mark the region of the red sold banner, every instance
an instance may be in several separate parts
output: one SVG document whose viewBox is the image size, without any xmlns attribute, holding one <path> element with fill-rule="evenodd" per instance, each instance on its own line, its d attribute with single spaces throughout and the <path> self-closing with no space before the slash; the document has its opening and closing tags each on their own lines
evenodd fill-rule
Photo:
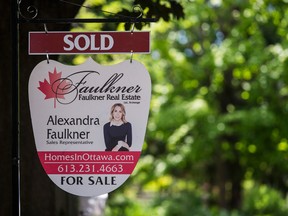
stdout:
<svg viewBox="0 0 288 216">
<path fill-rule="evenodd" d="M 100 54 L 117 53 L 150 53 L 150 32 L 110 32 L 105 32 L 29 32 L 29 54 L 32 55 L 55 54 L 78 54 L 80 53 L 91 54 L 102 53 Z"/>
</svg>

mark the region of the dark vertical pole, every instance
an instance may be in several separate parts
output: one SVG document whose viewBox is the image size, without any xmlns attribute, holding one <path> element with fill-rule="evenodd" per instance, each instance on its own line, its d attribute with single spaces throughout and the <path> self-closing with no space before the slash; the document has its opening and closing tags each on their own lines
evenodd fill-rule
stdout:
<svg viewBox="0 0 288 216">
<path fill-rule="evenodd" d="M 19 121 L 20 117 L 19 112 L 19 47 L 19 30 L 18 17 L 19 19 L 18 12 L 18 0 L 11 0 L 11 33 L 12 37 L 11 41 L 12 55 L 12 62 L 11 60 L 12 68 L 12 204 L 12 210 L 13 216 L 21 216 L 20 201 L 20 147 L 19 142 L 20 144 L 19 134 L 20 136 Z"/>
</svg>

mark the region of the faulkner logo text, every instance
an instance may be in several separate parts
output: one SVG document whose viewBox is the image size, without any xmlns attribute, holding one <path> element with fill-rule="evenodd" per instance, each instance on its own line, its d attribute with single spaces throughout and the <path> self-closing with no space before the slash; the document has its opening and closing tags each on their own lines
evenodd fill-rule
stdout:
<svg viewBox="0 0 288 216">
<path fill-rule="evenodd" d="M 115 73 L 109 77 L 106 81 L 97 85 L 92 86 L 91 81 L 89 84 L 89 80 L 92 80 L 92 76 L 100 76 L 100 73 L 96 71 L 80 71 L 71 74 L 65 78 L 61 78 L 57 80 L 53 83 L 52 89 L 56 89 L 54 93 L 59 97 L 56 97 L 59 103 L 64 104 L 69 104 L 76 100 L 76 99 L 84 101 L 95 100 L 107 100 L 140 101 L 142 97 L 138 94 L 142 91 L 142 87 L 137 84 L 133 85 L 121 85 L 121 81 L 124 77 L 124 73 Z M 61 97 L 58 96 L 65 96 L 65 101 L 60 99 L 64 97 Z M 62 84 L 65 83 L 65 85 Z"/>
</svg>

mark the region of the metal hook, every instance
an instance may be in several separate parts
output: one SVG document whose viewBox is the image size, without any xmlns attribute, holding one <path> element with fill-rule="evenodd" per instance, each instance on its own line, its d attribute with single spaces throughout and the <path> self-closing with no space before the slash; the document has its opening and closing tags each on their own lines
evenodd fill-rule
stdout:
<svg viewBox="0 0 288 216">
<path fill-rule="evenodd" d="M 131 34 L 135 33 L 134 32 L 135 22 L 133 22 L 131 30 Z"/>
<path fill-rule="evenodd" d="M 135 12 L 139 11 L 141 13 L 135 18 L 137 19 L 141 18 L 143 14 L 143 10 L 141 6 L 139 5 L 134 5 L 133 8 L 133 12 Z"/>
<path fill-rule="evenodd" d="M 130 57 L 130 63 L 132 63 L 133 55 L 133 50 L 131 50 Z"/>
<path fill-rule="evenodd" d="M 47 51 L 46 55 L 47 63 L 47 64 L 51 63 L 49 61 L 49 55 Z"/>
<path fill-rule="evenodd" d="M 142 17 L 143 13 L 143 10 L 141 6 L 139 5 L 134 5 L 133 8 L 133 12 L 137 12 L 140 11 L 140 14 L 135 18 L 133 23 L 132 26 L 131 30 L 131 34 L 133 34 L 135 26 L 135 20 L 136 20 Z"/>
<path fill-rule="evenodd" d="M 45 22 L 44 25 L 44 30 L 47 35 L 48 33 L 47 27 Z M 49 56 L 48 51 L 46 54 L 47 64 L 49 64 Z"/>
<path fill-rule="evenodd" d="M 24 15 L 23 14 L 21 11 L 20 4 L 21 6 L 22 0 L 18 0 L 18 9 L 19 15 L 23 18 L 27 20 L 31 20 L 37 17 L 38 15 L 38 9 L 34 6 L 32 5 L 27 7 L 26 11 L 31 15 L 32 15 L 32 17 L 28 17 Z"/>
<path fill-rule="evenodd" d="M 45 22 L 44 24 L 44 30 L 47 35 L 48 32 L 47 27 Z"/>
</svg>

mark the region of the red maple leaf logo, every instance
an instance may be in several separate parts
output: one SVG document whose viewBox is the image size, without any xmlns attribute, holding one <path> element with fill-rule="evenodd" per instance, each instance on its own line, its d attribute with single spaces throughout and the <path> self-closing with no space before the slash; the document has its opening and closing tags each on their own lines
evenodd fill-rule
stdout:
<svg viewBox="0 0 288 216">
<path fill-rule="evenodd" d="M 62 78 L 61 79 L 62 72 L 57 72 L 56 67 L 55 67 L 53 73 L 49 71 L 49 82 L 45 79 L 44 78 L 44 82 L 39 81 L 39 85 L 38 89 L 43 93 L 45 94 L 45 100 L 52 98 L 54 98 L 54 108 L 56 108 L 56 101 L 59 99 L 65 99 L 64 97 L 65 93 L 69 90 L 66 87 L 68 86 L 68 82 Z"/>
</svg>

